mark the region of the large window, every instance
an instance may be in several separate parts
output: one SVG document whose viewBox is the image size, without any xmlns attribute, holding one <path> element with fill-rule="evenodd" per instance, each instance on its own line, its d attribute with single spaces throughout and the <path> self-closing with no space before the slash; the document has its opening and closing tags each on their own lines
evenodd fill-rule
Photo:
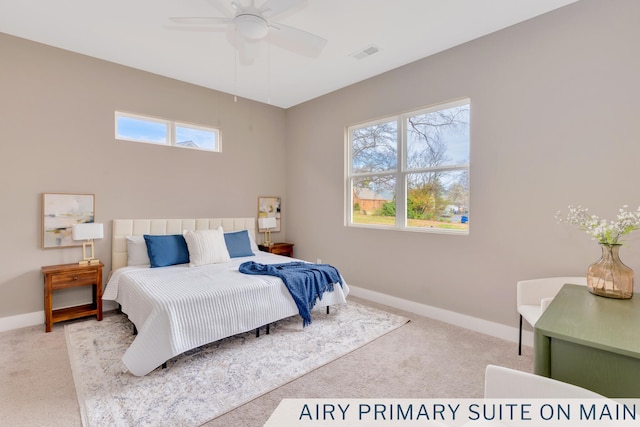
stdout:
<svg viewBox="0 0 640 427">
<path fill-rule="evenodd" d="M 219 130 L 200 125 L 180 123 L 162 119 L 119 112 L 115 112 L 116 134 L 116 139 L 196 149 L 220 152 L 220 143 Z"/>
<path fill-rule="evenodd" d="M 405 229 L 415 231 L 436 231 L 468 235 L 469 225 L 469 195 L 470 99 L 458 101 L 350 127 L 348 129 L 347 214 L 347 225 Z"/>
</svg>

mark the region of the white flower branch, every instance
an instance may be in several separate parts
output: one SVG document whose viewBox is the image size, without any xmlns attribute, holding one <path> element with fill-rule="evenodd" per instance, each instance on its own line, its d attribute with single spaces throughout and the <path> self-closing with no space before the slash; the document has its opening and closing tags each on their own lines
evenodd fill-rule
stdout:
<svg viewBox="0 0 640 427">
<path fill-rule="evenodd" d="M 576 225 L 582 230 L 586 232 L 600 243 L 610 245 L 621 244 L 621 237 L 640 228 L 640 207 L 635 211 L 629 211 L 626 204 L 619 211 L 616 221 L 609 221 L 602 219 L 595 215 L 589 214 L 589 210 L 580 206 L 574 207 L 569 205 L 567 215 L 563 218 L 559 210 L 555 216 L 559 223 L 565 222 L 571 224 Z"/>
</svg>

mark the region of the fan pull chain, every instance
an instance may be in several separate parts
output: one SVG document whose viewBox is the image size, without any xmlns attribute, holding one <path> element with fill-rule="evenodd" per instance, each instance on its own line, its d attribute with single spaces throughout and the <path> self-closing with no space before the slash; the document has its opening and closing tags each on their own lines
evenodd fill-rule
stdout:
<svg viewBox="0 0 640 427">
<path fill-rule="evenodd" d="M 271 105 L 271 100 L 270 96 L 271 90 L 271 42 L 270 31 L 267 36 L 268 49 L 267 74 L 267 103 Z"/>
<path fill-rule="evenodd" d="M 234 32 L 234 102 L 238 103 L 237 102 L 237 50 L 237 29 L 235 29 Z"/>
</svg>

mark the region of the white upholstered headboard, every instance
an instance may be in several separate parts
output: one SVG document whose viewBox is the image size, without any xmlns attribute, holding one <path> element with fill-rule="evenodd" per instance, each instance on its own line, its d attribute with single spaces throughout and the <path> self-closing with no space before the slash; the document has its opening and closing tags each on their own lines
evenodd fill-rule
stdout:
<svg viewBox="0 0 640 427">
<path fill-rule="evenodd" d="M 114 219 L 112 226 L 112 271 L 127 265 L 127 249 L 126 236 L 141 235 L 147 234 L 154 235 L 182 234 L 184 230 L 194 230 L 215 229 L 222 226 L 225 231 L 233 231 L 247 229 L 254 242 L 256 238 L 256 222 L 255 218 L 202 218 L 200 219 Z"/>
</svg>

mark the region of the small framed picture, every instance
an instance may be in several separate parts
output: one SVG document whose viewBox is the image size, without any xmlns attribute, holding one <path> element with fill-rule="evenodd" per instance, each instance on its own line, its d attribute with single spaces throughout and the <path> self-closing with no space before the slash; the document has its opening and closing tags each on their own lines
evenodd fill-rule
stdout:
<svg viewBox="0 0 640 427">
<path fill-rule="evenodd" d="M 81 246 L 81 242 L 74 241 L 72 238 L 72 225 L 80 223 L 93 223 L 95 215 L 95 195 L 91 194 L 44 193 L 42 195 L 42 249 Z"/>
<path fill-rule="evenodd" d="M 281 229 L 281 197 L 262 197 L 258 197 L 258 219 L 272 217 L 276 219 L 276 227 L 269 230 L 275 232 L 279 232 Z M 268 230 L 261 228 L 258 224 L 258 232 L 264 232 Z M 260 224 L 260 221 L 257 223 Z"/>
</svg>

